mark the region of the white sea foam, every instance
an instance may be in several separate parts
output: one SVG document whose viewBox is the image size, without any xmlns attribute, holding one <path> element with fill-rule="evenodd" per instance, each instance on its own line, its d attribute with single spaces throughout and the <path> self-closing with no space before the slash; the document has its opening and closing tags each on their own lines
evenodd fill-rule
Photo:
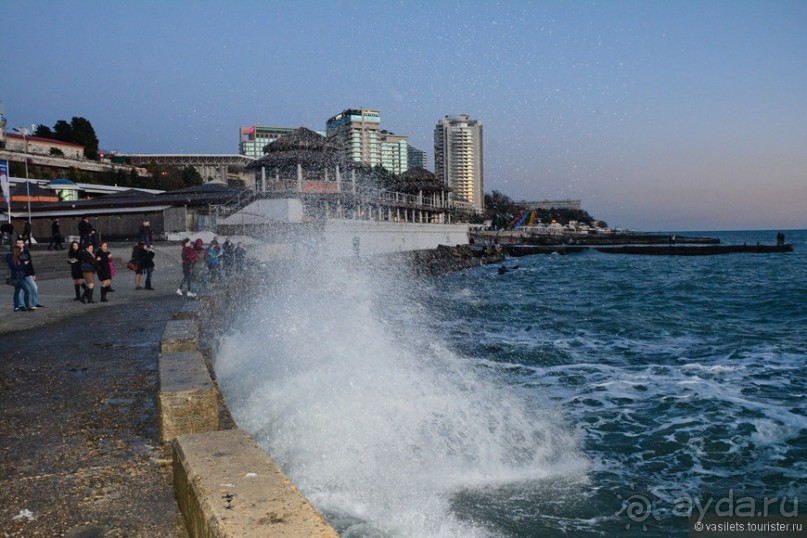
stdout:
<svg viewBox="0 0 807 538">
<path fill-rule="evenodd" d="M 452 514 L 452 498 L 458 492 L 483 486 L 558 478 L 584 481 L 588 463 L 579 453 L 577 436 L 558 414 L 496 381 L 488 368 L 479 368 L 446 348 L 430 330 L 430 313 L 411 301 L 408 284 L 385 273 L 379 275 L 330 260 L 309 260 L 274 276 L 274 284 L 258 309 L 250 313 L 258 328 L 223 338 L 216 361 L 216 372 L 238 423 L 253 433 L 308 497 L 335 521 L 345 535 L 466 536 L 486 533 Z"/>
</svg>

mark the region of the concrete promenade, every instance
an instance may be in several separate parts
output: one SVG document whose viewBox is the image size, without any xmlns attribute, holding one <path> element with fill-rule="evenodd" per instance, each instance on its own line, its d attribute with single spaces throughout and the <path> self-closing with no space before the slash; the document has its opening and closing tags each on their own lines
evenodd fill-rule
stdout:
<svg viewBox="0 0 807 538">
<path fill-rule="evenodd" d="M 170 450 L 160 447 L 156 410 L 159 344 L 165 324 L 186 299 L 174 294 L 181 276 L 178 244 L 158 245 L 153 283 L 156 291 L 134 290 L 133 274 L 124 267 L 132 246 L 111 245 L 117 269 L 108 303 L 85 304 L 72 300 L 75 296 L 66 261 L 52 274 L 43 274 L 38 279 L 40 302 L 47 307 L 31 312 L 12 312 L 11 287 L 5 285 L 0 293 L 0 536 L 39 537 L 181 537 L 188 536 L 173 494 Z M 35 248 L 32 257 L 39 273 L 49 255 L 67 258 L 64 252 L 48 253 Z"/>
</svg>

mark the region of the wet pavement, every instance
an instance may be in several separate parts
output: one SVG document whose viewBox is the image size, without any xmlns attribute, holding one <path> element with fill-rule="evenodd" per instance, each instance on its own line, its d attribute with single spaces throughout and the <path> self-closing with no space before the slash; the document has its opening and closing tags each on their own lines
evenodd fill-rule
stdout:
<svg viewBox="0 0 807 538">
<path fill-rule="evenodd" d="M 171 481 L 170 453 L 160 447 L 156 411 L 158 349 L 164 325 L 185 300 L 174 293 L 179 279 L 178 249 L 167 248 L 153 280 L 157 291 L 134 290 L 129 271 L 114 280 L 110 302 L 85 305 L 75 300 L 70 277 L 40 280 L 40 300 L 47 308 L 30 312 L 12 313 L 10 286 L 0 295 L 0 536 L 135 537 L 187 537 L 174 497 Z"/>
</svg>

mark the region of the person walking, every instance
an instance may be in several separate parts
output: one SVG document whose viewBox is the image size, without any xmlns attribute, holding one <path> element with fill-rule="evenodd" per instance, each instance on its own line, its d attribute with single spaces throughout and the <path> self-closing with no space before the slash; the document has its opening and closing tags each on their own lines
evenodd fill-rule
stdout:
<svg viewBox="0 0 807 538">
<path fill-rule="evenodd" d="M 181 265 L 183 273 L 183 278 L 177 290 L 177 294 L 181 296 L 183 295 L 182 288 L 183 285 L 187 285 L 187 297 L 196 297 L 196 294 L 192 292 L 193 274 L 193 266 L 196 261 L 197 257 L 196 251 L 194 249 L 189 238 L 183 239 L 181 255 Z"/>
<path fill-rule="evenodd" d="M 80 259 L 82 275 L 87 288 L 82 296 L 81 301 L 83 303 L 94 303 L 93 297 L 94 291 L 94 279 L 97 268 L 97 262 L 94 253 L 94 246 L 90 243 L 85 248 Z"/>
<path fill-rule="evenodd" d="M 82 252 L 77 241 L 72 241 L 68 252 L 68 262 L 70 265 L 71 276 L 73 280 L 75 292 L 75 300 L 81 300 L 83 294 L 82 289 L 86 289 L 86 284 L 84 283 L 83 276 L 81 269 L 81 264 Z"/>
<path fill-rule="evenodd" d="M 39 301 L 38 288 L 36 281 L 36 273 L 30 252 L 25 246 L 25 241 L 18 237 L 16 244 L 20 249 L 19 257 L 23 264 L 26 277 L 25 280 L 31 294 L 31 308 L 45 308 Z"/>
<path fill-rule="evenodd" d="M 107 295 L 108 292 L 111 287 L 112 269 L 112 258 L 111 254 L 108 250 L 108 244 L 104 241 L 95 255 L 97 275 L 101 284 L 100 297 L 100 302 L 108 302 Z"/>
<path fill-rule="evenodd" d="M 63 250 L 63 238 L 60 229 L 59 218 L 53 218 L 51 226 L 51 240 L 48 246 L 48 250 Z"/>
<path fill-rule="evenodd" d="M 14 312 L 29 311 L 35 310 L 32 306 L 30 289 L 27 284 L 24 264 L 20 258 L 21 248 L 15 245 L 10 252 L 6 253 L 6 261 L 9 268 L 9 283 L 14 284 L 14 291 L 12 295 L 13 307 Z"/>
</svg>

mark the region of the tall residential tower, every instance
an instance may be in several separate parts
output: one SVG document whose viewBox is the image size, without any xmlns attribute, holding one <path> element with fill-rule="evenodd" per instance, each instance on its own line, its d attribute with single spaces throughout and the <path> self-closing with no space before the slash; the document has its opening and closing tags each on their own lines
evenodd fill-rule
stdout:
<svg viewBox="0 0 807 538">
<path fill-rule="evenodd" d="M 347 109 L 326 121 L 326 131 L 328 136 L 332 137 L 340 143 L 343 149 L 345 158 L 350 161 L 359 162 L 372 166 L 382 164 L 381 151 L 380 114 L 378 110 L 362 109 Z"/>
<path fill-rule="evenodd" d="M 458 116 L 447 116 L 436 124 L 434 135 L 434 146 L 435 174 L 438 179 L 453 190 L 451 197 L 455 200 L 468 202 L 475 208 L 480 209 L 484 208 L 483 138 L 482 121 L 472 120 L 467 114 Z"/>
</svg>

